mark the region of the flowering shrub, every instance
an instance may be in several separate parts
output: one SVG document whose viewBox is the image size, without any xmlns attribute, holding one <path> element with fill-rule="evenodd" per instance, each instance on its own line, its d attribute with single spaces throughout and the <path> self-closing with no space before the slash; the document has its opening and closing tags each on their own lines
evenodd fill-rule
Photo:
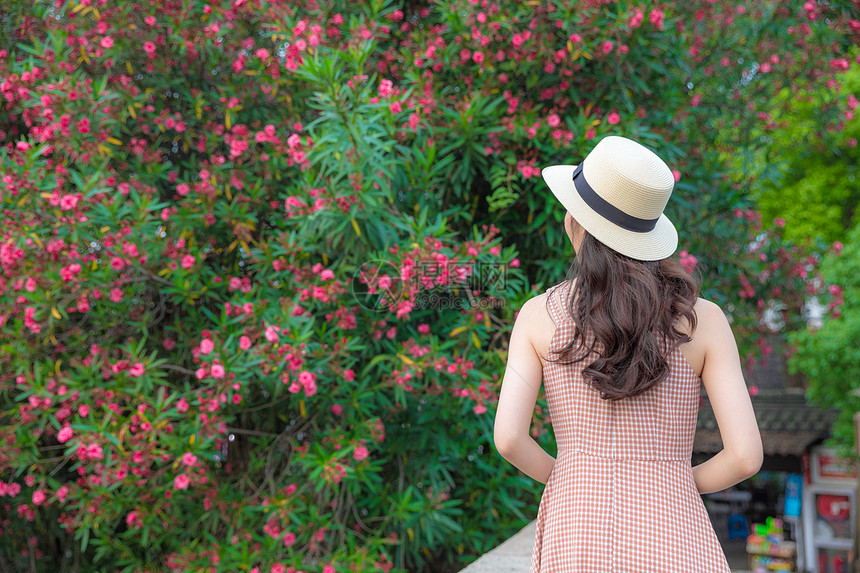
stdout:
<svg viewBox="0 0 860 573">
<path fill-rule="evenodd" d="M 781 87 L 774 76 L 833 82 L 848 63 L 816 46 L 840 51 L 858 30 L 847 2 L 796 9 L 765 1 L 733 6 L 715 2 L 607 5 L 603 2 L 491 3 L 215 1 L 155 3 L 61 0 L 51 3 L 11 2 L 0 28 L 0 209 L 0 440 L 0 570 L 333 572 L 354 571 L 451 571 L 495 545 L 534 515 L 540 488 L 494 454 L 492 420 L 509 328 L 522 301 L 561 278 L 572 254 L 561 224 L 563 213 L 539 180 L 543 164 L 577 162 L 602 135 L 623 133 L 653 146 L 675 170 L 678 191 L 670 207 L 685 244 L 682 264 L 703 274 L 710 294 L 739 291 L 749 229 L 731 214 L 753 206 L 747 194 L 715 175 L 727 166 L 720 147 L 742 142 L 760 99 Z M 533 434 L 551 445 L 546 419 L 538 415 Z M 739 299 L 738 320 L 755 320 L 743 307 L 756 297 Z M 786 285 L 786 297 L 806 287 L 802 280 Z M 741 60 L 761 62 L 754 75 Z"/>
</svg>

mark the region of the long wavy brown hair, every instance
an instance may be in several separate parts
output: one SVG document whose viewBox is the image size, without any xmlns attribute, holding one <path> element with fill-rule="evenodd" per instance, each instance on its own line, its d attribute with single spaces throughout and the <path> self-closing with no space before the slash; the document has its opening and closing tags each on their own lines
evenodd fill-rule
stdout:
<svg viewBox="0 0 860 573">
<path fill-rule="evenodd" d="M 593 354 L 595 359 L 583 369 L 584 379 L 606 400 L 617 400 L 642 394 L 669 375 L 667 355 L 692 338 L 677 328 L 677 319 L 686 318 L 691 333 L 695 330 L 697 322 L 694 306 L 699 292 L 698 282 L 685 271 L 676 256 L 657 261 L 641 261 L 627 257 L 606 246 L 583 229 L 584 236 L 568 275 L 568 280 L 576 279 L 566 308 L 574 323 L 574 336 L 562 349 L 549 351 L 560 356 L 549 361 L 565 364 L 581 362 Z M 586 343 L 587 333 L 594 334 L 590 344 Z M 598 350 L 598 342 L 602 344 L 602 352 Z"/>
</svg>

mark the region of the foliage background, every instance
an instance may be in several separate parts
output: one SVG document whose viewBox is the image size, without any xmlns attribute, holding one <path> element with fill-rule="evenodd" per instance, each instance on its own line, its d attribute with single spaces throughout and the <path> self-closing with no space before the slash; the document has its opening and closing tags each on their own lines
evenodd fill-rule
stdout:
<svg viewBox="0 0 860 573">
<path fill-rule="evenodd" d="M 524 525 L 535 513 L 541 488 L 499 457 L 492 446 L 492 420 L 509 329 L 522 302 L 562 279 L 573 255 L 562 228 L 563 215 L 539 177 L 542 165 L 577 162 L 606 134 L 623 134 L 651 146 L 676 172 L 676 191 L 667 210 L 681 233 L 683 263 L 702 278 L 706 294 L 730 312 L 739 342 L 750 359 L 768 356 L 766 312 L 778 312 L 784 332 L 804 328 L 803 301 L 812 294 L 832 297 L 834 314 L 842 296 L 818 276 L 817 263 L 841 230 L 830 226 L 817 237 L 799 219 L 782 225 L 777 189 L 807 189 L 789 167 L 810 164 L 805 150 L 851 154 L 857 145 L 850 93 L 856 81 L 857 3 L 711 2 L 424 2 L 377 0 L 349 3 L 246 0 L 133 2 L 15 0 L 0 21 L 0 207 L 0 440 L 0 569 L 7 571 L 322 571 L 455 571 Z M 554 444 L 541 397 L 532 435 L 551 452 Z M 839 188 L 838 205 L 847 228 L 857 187 Z M 805 113 L 777 113 L 799 94 L 812 96 Z M 770 162 L 777 147 L 794 150 L 787 166 Z M 811 203 L 835 198 L 816 186 Z M 797 133 L 822 146 L 797 146 Z"/>
</svg>

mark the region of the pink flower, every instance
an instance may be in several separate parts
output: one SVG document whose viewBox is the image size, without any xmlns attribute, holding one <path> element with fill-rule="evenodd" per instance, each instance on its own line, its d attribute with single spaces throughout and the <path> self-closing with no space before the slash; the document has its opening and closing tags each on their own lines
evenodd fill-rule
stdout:
<svg viewBox="0 0 860 573">
<path fill-rule="evenodd" d="M 607 122 L 612 125 L 618 124 L 620 120 L 620 116 L 617 112 L 613 111 L 608 114 L 607 118 Z"/>
<path fill-rule="evenodd" d="M 831 60 L 830 65 L 832 69 L 839 71 L 844 71 L 849 69 L 849 63 L 847 59 L 843 58 L 838 58 Z"/>
<path fill-rule="evenodd" d="M 284 534 L 283 541 L 285 546 L 289 547 L 293 545 L 294 544 L 296 540 L 296 536 L 293 532 L 288 532 Z"/>
<path fill-rule="evenodd" d="M 394 101 L 389 107 L 390 111 L 394 114 L 400 113 L 402 110 L 402 106 L 400 102 L 398 101 Z"/>
<path fill-rule="evenodd" d="M 270 572 L 271 573 L 285 573 L 285 569 L 283 565 L 279 563 L 275 563 L 277 564 L 272 565 Z"/>
<path fill-rule="evenodd" d="M 194 466 L 198 459 L 195 455 L 187 451 L 182 457 L 182 463 L 188 466 Z"/>
<path fill-rule="evenodd" d="M 343 407 L 339 404 L 335 403 L 337 404 L 333 404 L 331 408 L 332 412 L 336 415 L 340 415 L 342 413 Z"/>
<path fill-rule="evenodd" d="M 200 343 L 200 352 L 203 354 L 208 354 L 212 352 L 214 348 L 214 342 L 208 338 L 203 338 Z"/>
<path fill-rule="evenodd" d="M 319 278 L 324 281 L 327 280 L 334 278 L 334 272 L 329 269 L 325 269 L 320 273 Z"/>
<path fill-rule="evenodd" d="M 68 441 L 72 438 L 73 434 L 73 429 L 69 426 L 65 426 L 58 432 L 57 437 L 59 442 L 64 443 Z"/>
<path fill-rule="evenodd" d="M 477 414 L 482 414 L 486 412 L 487 408 L 482 404 L 477 404 L 473 409 L 474 413 Z"/>
<path fill-rule="evenodd" d="M 33 492 L 32 497 L 32 502 L 36 505 L 41 505 L 46 499 L 46 495 L 44 490 L 40 489 Z"/>
<path fill-rule="evenodd" d="M 101 39 L 100 43 L 101 47 L 107 49 L 111 48 L 114 44 L 113 40 L 110 36 L 106 36 Z"/>
<path fill-rule="evenodd" d="M 357 447 L 356 446 L 353 456 L 358 462 L 368 457 L 369 453 L 368 449 L 362 445 Z"/>
<path fill-rule="evenodd" d="M 680 181 L 681 175 L 680 171 L 676 169 L 672 170 L 674 180 L 675 182 L 676 183 Z"/>
<path fill-rule="evenodd" d="M 611 41 L 606 40 L 608 41 L 604 41 L 601 45 L 601 50 L 603 54 L 607 55 L 612 52 L 612 51 L 614 47 L 614 43 Z"/>
<path fill-rule="evenodd" d="M 388 79 L 384 79 L 380 81 L 379 91 L 379 95 L 382 97 L 389 97 L 392 93 L 393 82 Z"/>
<path fill-rule="evenodd" d="M 317 392 L 317 385 L 312 382 L 304 386 L 305 394 L 309 397 L 314 396 Z"/>
<path fill-rule="evenodd" d="M 183 269 L 189 270 L 193 267 L 196 260 L 194 256 L 190 254 L 183 256 L 181 263 Z"/>
<path fill-rule="evenodd" d="M 299 375 L 299 381 L 304 387 L 315 382 L 315 376 L 313 373 L 306 371 L 302 371 Z"/>
<path fill-rule="evenodd" d="M 843 244 L 839 241 L 837 241 L 833 243 L 833 247 L 837 255 L 842 253 L 843 248 Z"/>
<path fill-rule="evenodd" d="M 211 368 L 211 374 L 213 378 L 219 379 L 225 377 L 225 370 L 223 365 L 218 363 L 214 363 Z"/>
<path fill-rule="evenodd" d="M 758 387 L 755 385 L 751 385 L 749 388 L 749 394 L 752 396 L 756 396 L 758 393 Z"/>
<path fill-rule="evenodd" d="M 557 114 L 553 113 L 547 118 L 547 122 L 550 127 L 557 127 L 559 126 L 561 122 L 560 118 Z"/>
<path fill-rule="evenodd" d="M 85 448 L 86 454 L 88 458 L 98 460 L 103 459 L 104 456 L 102 447 L 97 444 L 91 444 Z"/>
<path fill-rule="evenodd" d="M 142 376 L 145 372 L 145 367 L 143 363 L 137 362 L 130 368 L 129 373 L 132 377 Z"/>
<path fill-rule="evenodd" d="M 190 483 L 190 480 L 186 474 L 182 473 L 177 475 L 174 480 L 173 484 L 175 489 L 180 490 L 187 489 Z"/>
<path fill-rule="evenodd" d="M 78 201 L 78 197 L 73 195 L 65 195 L 61 198 L 60 205 L 62 210 L 67 210 L 74 209 L 77 205 Z"/>
<path fill-rule="evenodd" d="M 279 334 L 278 336 L 279 327 L 275 326 L 268 326 L 265 331 L 265 339 L 271 342 L 275 342 L 279 341 Z"/>
<path fill-rule="evenodd" d="M 692 273 L 698 261 L 696 257 L 690 254 L 686 250 L 682 250 L 679 254 L 680 258 L 680 262 L 682 266 L 688 274 L 692 274 Z"/>
<path fill-rule="evenodd" d="M 7 495 L 11 497 L 15 497 L 20 493 L 21 489 L 20 484 L 16 483 L 6 484 L 0 481 L 0 495 Z"/>
<path fill-rule="evenodd" d="M 239 345 L 242 350 L 247 350 L 252 346 L 252 342 L 250 338 L 248 336 L 242 335 L 244 336 L 241 336 L 239 341 Z"/>
<path fill-rule="evenodd" d="M 37 333 L 41 331 L 41 327 L 38 323 L 34 321 L 34 317 L 37 310 L 33 307 L 26 307 L 24 320 L 27 327 L 32 331 Z"/>
<path fill-rule="evenodd" d="M 485 60 L 485 57 L 483 53 L 479 51 L 477 51 L 473 53 L 472 58 L 475 63 L 480 64 Z"/>
<path fill-rule="evenodd" d="M 778 228 L 782 228 L 784 227 L 786 223 L 785 219 L 781 218 L 775 218 L 774 223 Z"/>
</svg>

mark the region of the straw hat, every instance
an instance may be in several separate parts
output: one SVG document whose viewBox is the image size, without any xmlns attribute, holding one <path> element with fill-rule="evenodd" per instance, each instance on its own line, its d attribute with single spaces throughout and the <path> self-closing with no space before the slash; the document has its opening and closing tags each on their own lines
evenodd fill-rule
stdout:
<svg viewBox="0 0 860 573">
<path fill-rule="evenodd" d="M 664 259 L 676 251 L 678 240 L 677 230 L 663 212 L 674 187 L 674 177 L 669 167 L 651 150 L 632 140 L 617 136 L 608 136 L 599 141 L 579 165 L 552 165 L 542 169 L 541 174 L 553 194 L 581 225 L 598 240 L 621 254 L 638 260 L 649 261 Z"/>
</svg>

